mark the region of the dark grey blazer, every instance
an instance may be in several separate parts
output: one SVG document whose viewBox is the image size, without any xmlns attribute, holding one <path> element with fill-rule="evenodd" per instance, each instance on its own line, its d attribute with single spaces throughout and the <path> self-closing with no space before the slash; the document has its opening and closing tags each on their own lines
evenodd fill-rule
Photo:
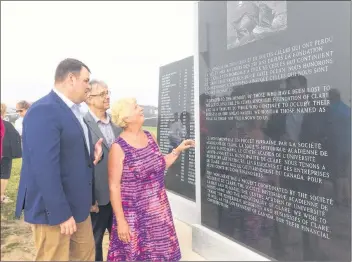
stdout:
<svg viewBox="0 0 352 262">
<path fill-rule="evenodd" d="M 97 141 L 101 138 L 103 138 L 103 151 L 104 157 L 95 167 L 94 175 L 95 181 L 95 197 L 98 202 L 98 205 L 106 205 L 109 203 L 110 199 L 108 180 L 108 163 L 109 147 L 103 135 L 93 117 L 88 110 L 84 118 L 86 123 L 91 132 L 92 140 L 93 145 L 95 145 Z M 122 130 L 118 127 L 112 123 L 111 124 L 115 137 L 118 137 Z"/>
</svg>

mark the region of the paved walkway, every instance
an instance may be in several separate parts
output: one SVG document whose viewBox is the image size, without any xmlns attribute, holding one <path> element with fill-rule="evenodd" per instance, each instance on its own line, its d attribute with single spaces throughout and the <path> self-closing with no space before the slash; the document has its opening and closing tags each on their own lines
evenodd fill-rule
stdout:
<svg viewBox="0 0 352 262">
<path fill-rule="evenodd" d="M 191 227 L 187 224 L 175 219 L 175 225 L 180 246 L 181 250 L 182 257 L 181 261 L 205 261 L 205 259 L 196 253 L 192 251 L 192 231 Z"/>
<path fill-rule="evenodd" d="M 174 221 L 181 250 L 181 254 L 182 256 L 181 261 L 205 261 L 205 259 L 196 253 L 192 251 L 192 231 L 191 227 L 187 224 L 175 219 Z M 103 246 L 104 252 L 104 256 L 106 256 L 108 247 L 108 234 L 106 234 L 104 238 L 104 242 Z"/>
</svg>

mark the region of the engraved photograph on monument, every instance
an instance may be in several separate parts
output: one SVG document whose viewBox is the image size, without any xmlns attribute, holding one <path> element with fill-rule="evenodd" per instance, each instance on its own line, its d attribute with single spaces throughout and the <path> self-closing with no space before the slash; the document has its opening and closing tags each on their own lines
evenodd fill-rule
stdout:
<svg viewBox="0 0 352 262">
<path fill-rule="evenodd" d="M 300 261 L 351 261 L 351 1 L 275 1 L 285 15 L 280 18 L 282 29 L 264 37 L 255 37 L 255 31 L 260 29 L 260 18 L 257 14 L 260 2 L 270 9 L 269 1 L 200 1 L 198 10 L 199 42 L 199 82 L 201 193 L 201 219 L 202 225 L 270 259 Z M 250 29 L 243 27 L 241 39 L 229 39 L 229 20 L 237 25 L 250 25 Z M 264 20 L 271 30 L 277 13 L 268 9 L 269 20 Z M 240 3 L 247 7 L 242 15 L 234 6 Z M 230 5 L 235 16 L 229 19 Z"/>
<path fill-rule="evenodd" d="M 228 49 L 237 47 L 266 37 L 278 33 L 287 28 L 287 5 L 286 1 L 227 1 L 227 33 Z"/>
<path fill-rule="evenodd" d="M 193 56 L 161 67 L 159 78 L 159 110 L 158 133 L 158 143 L 163 154 L 168 154 L 175 148 L 185 139 L 194 139 L 194 96 L 193 73 Z M 166 171 L 165 181 L 167 189 L 192 200 L 195 201 L 195 156 L 193 148 L 181 154 L 174 164 Z"/>
</svg>

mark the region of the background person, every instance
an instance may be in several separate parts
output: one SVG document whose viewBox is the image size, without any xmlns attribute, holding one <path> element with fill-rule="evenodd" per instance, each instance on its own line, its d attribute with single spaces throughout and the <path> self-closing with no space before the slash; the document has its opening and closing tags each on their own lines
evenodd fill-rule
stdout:
<svg viewBox="0 0 352 262">
<path fill-rule="evenodd" d="M 109 182 L 111 203 L 114 211 L 114 216 L 107 261 L 178 261 L 181 257 L 179 245 L 167 196 L 164 181 L 165 169 L 173 164 L 182 151 L 194 146 L 193 140 L 185 140 L 175 149 L 170 154 L 163 156 L 160 151 L 154 136 L 147 131 L 142 130 L 144 119 L 143 109 L 137 104 L 135 99 L 123 99 L 112 106 L 112 121 L 124 129 L 112 146 L 109 155 Z"/>
<path fill-rule="evenodd" d="M 0 150 L 0 158 L 1 156 L 0 160 L 2 157 L 2 151 L 3 139 L 5 135 L 6 130 L 5 129 L 4 123 L 2 118 L 1 117 L 0 134 L 0 139 L 1 137 L 0 143 L 1 141 Z"/>
<path fill-rule="evenodd" d="M 27 112 L 31 104 L 28 102 L 24 100 L 20 100 L 16 105 L 16 111 L 19 115 L 19 117 L 15 122 L 15 127 L 19 134 L 22 136 L 23 124 L 23 119 Z"/>
<path fill-rule="evenodd" d="M 2 155 L 3 143 L 3 139 L 5 135 L 6 131 L 3 119 L 3 104 L 1 104 L 1 114 L 0 131 L 0 143 L 1 141 L 0 148 L 0 162 L 2 159 Z M 5 192 L 6 191 L 2 189 L 3 185 L 1 182 L 1 204 L 3 200 L 3 192 Z M 1 169 L 2 171 L 2 168 Z"/>
<path fill-rule="evenodd" d="M 1 203 L 7 203 L 12 201 L 5 195 L 12 168 L 12 160 L 16 158 L 21 158 L 22 156 L 21 137 L 17 131 L 11 123 L 2 119 L 5 117 L 7 108 L 5 104 L 1 104 L 1 117 L 2 121 L 1 121 L 4 125 L 4 130 L 6 130 L 3 137 L 1 147 L 2 145 L 1 164 L 1 195 L 0 197 Z"/>
</svg>

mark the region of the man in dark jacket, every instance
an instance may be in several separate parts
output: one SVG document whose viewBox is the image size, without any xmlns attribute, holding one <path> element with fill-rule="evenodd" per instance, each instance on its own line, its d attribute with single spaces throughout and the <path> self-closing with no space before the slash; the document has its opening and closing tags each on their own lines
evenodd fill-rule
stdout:
<svg viewBox="0 0 352 262">
<path fill-rule="evenodd" d="M 1 203 L 7 203 L 12 201 L 5 195 L 6 188 L 11 174 L 12 164 L 12 160 L 16 158 L 22 158 L 21 140 L 20 135 L 11 123 L 2 119 L 4 127 L 1 131 L 6 130 L 5 134 L 4 134 L 1 146 L 2 147 L 1 160 L 1 195 L 0 200 L 1 198 Z M 1 117 L 3 118 L 6 113 L 6 105 L 1 103 Z"/>
<path fill-rule="evenodd" d="M 78 60 L 69 58 L 60 62 L 55 73 L 55 80 L 52 91 L 47 95 L 35 102 L 29 109 L 24 117 L 22 138 L 23 142 L 23 159 L 16 206 L 16 217 L 20 217 L 23 209 L 25 222 L 31 224 L 36 248 L 36 261 L 93 261 L 95 257 L 94 239 L 91 225 L 90 210 L 94 200 L 93 190 L 94 186 L 93 174 L 94 166 L 102 159 L 102 139 L 93 146 L 90 133 L 83 119 L 80 109 L 80 104 L 86 99 L 86 95 L 90 88 L 89 84 L 90 72 L 87 66 Z"/>
<path fill-rule="evenodd" d="M 113 124 L 110 117 L 106 112 L 110 107 L 110 92 L 107 85 L 101 81 L 94 80 L 90 82 L 91 88 L 90 92 L 88 94 L 86 102 L 89 107 L 89 109 L 84 118 L 90 131 L 91 131 L 93 145 L 100 139 L 103 139 L 103 144 L 102 148 L 105 156 L 100 163 L 96 165 L 94 174 L 95 186 L 95 197 L 97 201 L 98 210 L 91 210 L 91 215 L 96 252 L 95 261 L 104 261 L 103 256 L 103 250 L 102 245 L 104 236 L 106 229 L 110 234 L 111 230 L 113 217 L 113 212 L 110 201 L 108 178 L 108 156 L 110 147 L 121 132 L 121 129 Z"/>
<path fill-rule="evenodd" d="M 2 157 L 2 151 L 3 139 L 6 131 L 5 128 L 4 123 L 1 117 L 0 135 L 1 137 L 0 143 L 1 141 L 0 150 L 0 160 Z"/>
</svg>

